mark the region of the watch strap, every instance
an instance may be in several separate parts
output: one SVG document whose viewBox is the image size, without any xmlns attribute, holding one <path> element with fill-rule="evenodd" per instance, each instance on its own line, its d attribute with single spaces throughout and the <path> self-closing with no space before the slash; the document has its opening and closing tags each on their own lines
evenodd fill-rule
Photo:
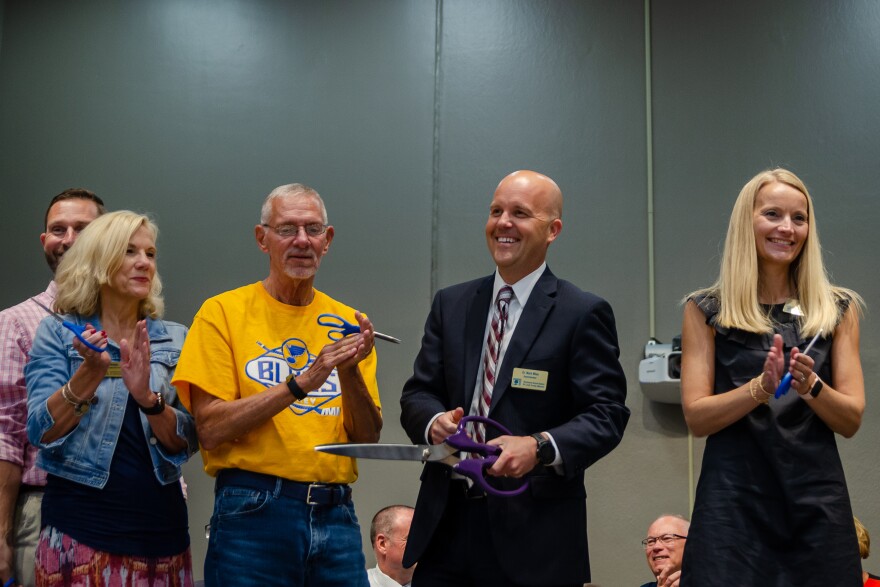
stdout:
<svg viewBox="0 0 880 587">
<path fill-rule="evenodd" d="M 535 433 L 531 435 L 537 442 L 536 454 L 538 462 L 546 466 L 551 464 L 555 459 L 555 449 L 553 446 L 552 442 L 541 433 Z"/>
<path fill-rule="evenodd" d="M 813 398 L 817 397 L 822 390 L 824 386 L 824 384 L 821 379 L 817 376 L 815 381 L 808 394 Z"/>
<path fill-rule="evenodd" d="M 286 379 L 286 384 L 290 392 L 296 400 L 301 400 L 305 398 L 308 394 L 296 383 L 295 377 L 292 372 Z"/>
<path fill-rule="evenodd" d="M 140 411 L 147 415 L 157 415 L 163 412 L 165 408 L 165 401 L 163 393 L 152 393 L 156 397 L 156 401 L 153 406 L 146 408 L 138 404 Z"/>
<path fill-rule="evenodd" d="M 817 374 L 815 381 L 808 391 L 804 393 L 800 393 L 799 396 L 806 401 L 812 401 L 816 397 L 817 397 L 823 388 L 824 384 Z"/>
</svg>

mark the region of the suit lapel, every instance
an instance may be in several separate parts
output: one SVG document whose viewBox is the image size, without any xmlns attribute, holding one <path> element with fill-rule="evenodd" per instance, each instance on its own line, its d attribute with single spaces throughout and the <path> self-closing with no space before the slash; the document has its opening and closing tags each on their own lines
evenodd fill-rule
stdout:
<svg viewBox="0 0 880 587">
<path fill-rule="evenodd" d="M 464 338 L 464 402 L 462 406 L 467 414 L 471 404 L 476 384 L 477 373 L 482 356 L 483 340 L 489 309 L 492 302 L 491 298 L 494 281 L 494 274 L 484 279 L 478 286 L 467 308 Z"/>
<path fill-rule="evenodd" d="M 490 417 L 510 385 L 513 369 L 520 366 L 537 338 L 542 326 L 554 305 L 557 288 L 557 280 L 548 268 L 541 276 L 533 289 L 526 305 L 523 309 L 508 347 L 502 360 L 500 372 L 497 376 L 496 381 L 492 394 L 492 400 L 489 413 Z"/>
</svg>

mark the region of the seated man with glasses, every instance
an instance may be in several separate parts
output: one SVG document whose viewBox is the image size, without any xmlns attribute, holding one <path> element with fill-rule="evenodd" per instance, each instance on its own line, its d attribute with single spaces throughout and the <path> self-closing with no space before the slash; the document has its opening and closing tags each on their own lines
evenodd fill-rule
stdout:
<svg viewBox="0 0 880 587">
<path fill-rule="evenodd" d="M 382 423 L 377 385 L 373 326 L 367 317 L 313 287 L 314 278 L 334 236 L 323 201 L 315 190 L 299 183 L 277 187 L 264 201 L 255 234 L 258 247 L 268 255 L 269 271 L 265 279 L 207 299 L 197 314 L 180 357 L 174 380 L 182 400 L 194 415 L 206 472 L 217 478 L 204 575 L 207 587 L 234 584 L 287 587 L 368 587 L 360 533 L 349 484 L 358 476 L 353 459 L 313 451 L 315 445 L 342 442 L 377 442 Z M 356 324 L 355 333 L 345 337 L 334 325 L 347 323 Z"/>
<path fill-rule="evenodd" d="M 680 515 L 663 515 L 653 522 L 648 529 L 646 538 L 641 541 L 646 553 L 647 562 L 652 573 L 655 577 L 655 581 L 646 583 L 641 587 L 679 587 L 681 571 L 682 558 L 690 523 Z"/>
</svg>

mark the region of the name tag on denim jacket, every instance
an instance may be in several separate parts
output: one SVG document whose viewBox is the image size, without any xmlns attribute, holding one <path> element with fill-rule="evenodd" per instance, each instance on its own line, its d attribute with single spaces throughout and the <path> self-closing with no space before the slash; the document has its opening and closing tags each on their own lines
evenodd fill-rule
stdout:
<svg viewBox="0 0 880 587">
<path fill-rule="evenodd" d="M 122 378 L 122 373 L 120 363 L 117 361 L 112 361 L 109 365 L 105 375 L 105 377 L 112 378 Z"/>
</svg>

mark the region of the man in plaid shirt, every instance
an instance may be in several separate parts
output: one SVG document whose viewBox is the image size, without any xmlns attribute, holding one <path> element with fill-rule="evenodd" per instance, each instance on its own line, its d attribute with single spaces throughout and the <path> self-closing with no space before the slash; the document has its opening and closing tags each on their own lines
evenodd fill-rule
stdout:
<svg viewBox="0 0 880 587">
<path fill-rule="evenodd" d="M 26 432 L 27 409 L 24 370 L 37 326 L 48 314 L 30 299 L 0 312 L 0 533 L 0 584 L 6 584 L 11 577 L 16 577 L 15 584 L 27 587 L 34 585 L 34 554 L 40 531 L 40 511 L 43 487 L 46 483 L 46 474 L 35 466 L 37 449 L 28 443 Z M 40 238 L 49 267 L 54 272 L 63 255 L 73 244 L 81 230 L 104 211 L 104 202 L 89 190 L 73 188 L 60 193 L 51 200 L 45 216 L 45 229 Z M 56 287 L 53 280 L 45 291 L 33 297 L 47 307 L 53 307 Z"/>
</svg>

